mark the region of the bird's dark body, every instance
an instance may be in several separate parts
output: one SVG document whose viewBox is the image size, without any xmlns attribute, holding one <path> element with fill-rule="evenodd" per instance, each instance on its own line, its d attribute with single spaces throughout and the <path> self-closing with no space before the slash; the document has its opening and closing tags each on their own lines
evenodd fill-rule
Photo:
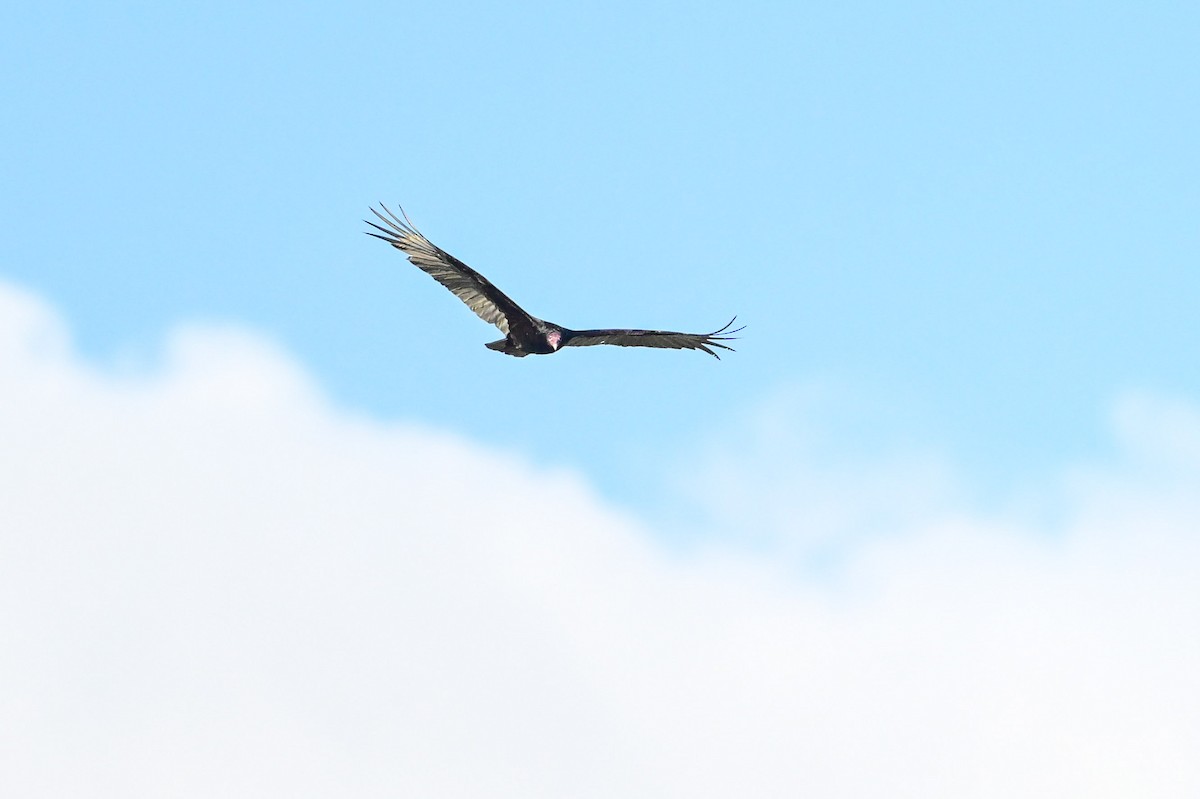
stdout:
<svg viewBox="0 0 1200 799">
<path fill-rule="evenodd" d="M 485 321 L 497 325 L 506 338 L 486 344 L 488 348 L 517 357 L 535 354 L 551 354 L 566 346 L 587 346 L 605 344 L 680 349 L 697 349 L 719 358 L 712 348 L 733 349 L 722 343 L 742 329 L 730 330 L 732 322 L 710 334 L 694 334 L 666 331 L 631 329 L 572 330 L 530 315 L 480 274 L 453 256 L 434 245 L 414 228 L 405 215 L 402 220 L 383 206 L 387 216 L 370 209 L 387 227 L 367 221 L 379 234 L 367 230 L 367 234 L 385 241 L 405 253 L 413 264 L 427 273 L 453 293 Z"/>
<path fill-rule="evenodd" d="M 562 344 L 564 329 L 552 326 L 556 329 L 525 331 L 515 334 L 512 328 L 504 339 L 486 344 L 489 348 L 518 357 L 534 354 L 553 354 Z"/>
</svg>

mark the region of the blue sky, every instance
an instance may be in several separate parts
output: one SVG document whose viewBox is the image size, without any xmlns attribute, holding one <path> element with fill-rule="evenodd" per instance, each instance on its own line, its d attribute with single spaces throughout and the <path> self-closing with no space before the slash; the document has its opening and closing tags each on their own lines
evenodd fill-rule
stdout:
<svg viewBox="0 0 1200 799">
<path fill-rule="evenodd" d="M 1193 397 L 1200 394 L 1197 249 L 1200 114 L 1195 49 L 1200 13 L 1188 4 L 953 3 L 475 4 L 308 6 L 49 3 L 4 11 L 4 276 L 49 296 L 69 314 L 81 349 L 100 359 L 153 362 L 161 334 L 179 319 L 227 320 L 261 329 L 298 354 L 339 402 L 385 418 L 415 418 L 588 473 L 623 501 L 643 501 L 638 462 L 669 453 L 778 392 L 814 382 L 840 386 L 863 404 L 830 424 L 877 431 L 872 440 L 928 443 L 966 467 L 984 493 L 1104 447 L 1103 412 L 1116 393 L 1136 387 Z M 723 362 L 666 352 L 586 351 L 516 363 L 481 348 L 493 333 L 393 253 L 359 233 L 368 203 L 402 203 L 430 238 L 483 272 L 535 313 L 567 325 L 715 328 L 736 312 L 749 326 L 739 352 Z"/>
<path fill-rule="evenodd" d="M 0 750 L 8 755 L 0 793 L 27 796 L 650 796 L 1193 797 L 1200 793 L 1200 593 L 1200 324 L 1199 9 L 1189 3 L 211 4 L 49 3 L 0 9 Z M 402 204 L 426 236 L 488 276 L 532 313 L 566 325 L 715 329 L 736 312 L 749 327 L 729 356 L 599 347 L 515 360 L 483 348 L 498 333 L 364 229 L 369 204 Z"/>
</svg>

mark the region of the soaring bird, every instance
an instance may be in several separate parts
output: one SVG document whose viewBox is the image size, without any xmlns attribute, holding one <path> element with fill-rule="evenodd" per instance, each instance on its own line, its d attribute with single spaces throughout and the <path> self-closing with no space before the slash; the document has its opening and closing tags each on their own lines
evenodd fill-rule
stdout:
<svg viewBox="0 0 1200 799">
<path fill-rule="evenodd" d="M 461 300 L 484 321 L 495 325 L 506 337 L 486 344 L 488 348 L 517 357 L 533 354 L 551 354 L 567 346 L 611 345 L 700 350 L 720 359 L 712 347 L 732 351 L 724 342 L 744 328 L 730 329 L 736 317 L 723 327 L 711 333 L 697 334 L 668 331 L 633 329 L 608 329 L 574 330 L 533 317 L 480 274 L 431 242 L 415 228 L 401 208 L 399 218 L 381 203 L 385 215 L 371 207 L 371 211 L 384 225 L 363 220 L 378 232 L 364 231 L 369 235 L 387 242 L 407 256 L 410 262 L 431 276 Z"/>
</svg>

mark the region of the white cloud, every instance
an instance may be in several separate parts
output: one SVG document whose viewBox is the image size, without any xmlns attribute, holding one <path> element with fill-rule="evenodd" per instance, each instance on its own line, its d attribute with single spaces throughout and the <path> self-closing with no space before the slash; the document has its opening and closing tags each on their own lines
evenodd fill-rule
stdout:
<svg viewBox="0 0 1200 799">
<path fill-rule="evenodd" d="M 59 320 L 35 299 L 0 286 L 0 788 L 10 796 L 834 796 L 838 797 L 1193 796 L 1200 792 L 1200 591 L 1200 519 L 1196 409 L 1137 396 L 1119 403 L 1115 422 L 1125 455 L 1116 463 L 1079 469 L 1064 479 L 1070 521 L 1055 535 L 964 514 L 936 490 L 914 506 L 897 499 L 905 533 L 863 540 L 835 585 L 805 583 L 771 552 L 714 547 L 684 556 L 665 553 L 640 521 L 603 503 L 582 480 L 439 432 L 353 417 L 329 405 L 289 357 L 246 333 L 193 328 L 172 337 L 160 373 L 115 376 L 78 361 Z M 831 512 L 855 498 L 853 468 L 827 486 Z M 890 468 L 868 465 L 882 504 L 887 504 Z M 794 482 L 824 473 L 811 465 L 791 475 Z M 763 505 L 746 485 L 740 502 Z M 767 492 L 788 491 L 785 474 Z"/>
<path fill-rule="evenodd" d="M 952 468 L 935 454 L 888 442 L 877 424 L 864 430 L 861 419 L 879 416 L 880 408 L 865 409 L 849 390 L 825 383 L 783 389 L 744 413 L 744 417 L 694 445 L 684 467 L 673 470 L 677 490 L 703 517 L 692 522 L 715 530 L 717 535 L 819 563 L 840 557 L 847 549 L 857 549 L 865 539 L 905 533 L 953 510 L 962 500 Z"/>
</svg>

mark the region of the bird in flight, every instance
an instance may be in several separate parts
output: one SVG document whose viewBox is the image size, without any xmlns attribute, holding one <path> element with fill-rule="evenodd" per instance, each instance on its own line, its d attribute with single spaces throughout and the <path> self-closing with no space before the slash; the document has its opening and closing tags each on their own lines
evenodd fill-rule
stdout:
<svg viewBox="0 0 1200 799">
<path fill-rule="evenodd" d="M 724 343 L 743 328 L 730 329 L 736 317 L 723 327 L 711 333 L 697 334 L 668 331 L 633 329 L 572 330 L 530 315 L 479 273 L 432 243 L 415 228 L 401 208 L 399 218 L 381 203 L 385 215 L 371 207 L 371 212 L 382 222 L 382 226 L 368 220 L 363 220 L 378 232 L 364 231 L 369 235 L 382 240 L 404 253 L 413 264 L 431 276 L 461 300 L 484 321 L 494 325 L 505 335 L 503 339 L 485 344 L 489 348 L 518 358 L 533 354 L 551 354 L 566 346 L 614 345 L 699 350 L 719 358 L 712 348 L 734 351 Z"/>
</svg>

